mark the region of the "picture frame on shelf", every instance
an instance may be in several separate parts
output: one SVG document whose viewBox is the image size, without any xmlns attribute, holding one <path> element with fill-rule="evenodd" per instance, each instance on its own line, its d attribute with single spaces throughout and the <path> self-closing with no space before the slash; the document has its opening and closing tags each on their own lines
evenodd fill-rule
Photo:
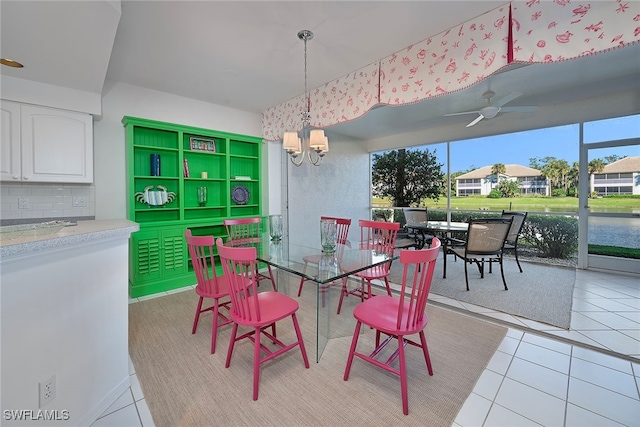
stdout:
<svg viewBox="0 0 640 427">
<path fill-rule="evenodd" d="M 198 151 L 205 151 L 215 153 L 216 151 L 215 140 L 191 137 L 190 140 L 190 146 L 191 150 Z"/>
</svg>

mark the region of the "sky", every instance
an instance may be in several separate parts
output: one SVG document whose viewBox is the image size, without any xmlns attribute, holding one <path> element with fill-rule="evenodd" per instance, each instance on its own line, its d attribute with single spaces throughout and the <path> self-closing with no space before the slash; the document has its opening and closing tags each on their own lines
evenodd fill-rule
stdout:
<svg viewBox="0 0 640 427">
<path fill-rule="evenodd" d="M 485 166 L 490 166 L 496 163 L 530 165 L 530 158 L 543 158 L 548 156 L 567 161 L 570 165 L 578 161 L 579 151 L 579 125 L 568 125 L 544 129 L 489 137 L 479 138 L 451 143 L 451 172 L 465 171 Z M 585 123 L 584 128 L 585 143 L 606 141 L 640 137 L 640 114 L 628 117 L 611 119 L 595 122 Z M 621 157 L 625 156 L 640 156 L 640 145 L 590 151 L 589 160 L 615 154 Z M 446 144 L 437 144 L 419 148 L 436 149 L 436 156 L 439 162 L 446 168 Z"/>
</svg>

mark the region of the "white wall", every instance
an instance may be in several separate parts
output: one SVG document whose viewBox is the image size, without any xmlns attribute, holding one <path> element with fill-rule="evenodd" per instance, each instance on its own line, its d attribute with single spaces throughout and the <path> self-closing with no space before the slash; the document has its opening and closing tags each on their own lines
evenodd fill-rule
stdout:
<svg viewBox="0 0 640 427">
<path fill-rule="evenodd" d="M 320 250 L 319 219 L 321 215 L 351 218 L 352 222 L 348 238 L 353 242 L 359 242 L 358 219 L 370 219 L 370 157 L 361 142 L 336 135 L 329 135 L 330 150 L 320 167 L 316 167 L 306 162 L 297 168 L 287 159 L 285 164 L 288 169 L 288 194 L 288 215 L 290 238 L 292 242 L 309 246 L 313 242 L 296 240 L 296 230 L 306 230 L 316 237 L 317 245 Z"/>
<path fill-rule="evenodd" d="M 103 116 L 101 120 L 94 122 L 94 150 L 95 162 L 94 166 L 96 203 L 96 219 L 126 219 L 126 193 L 127 189 L 125 132 L 121 121 L 124 116 L 130 116 L 235 133 L 254 136 L 261 136 L 261 115 L 237 110 L 126 84 L 108 81 L 105 85 L 103 96 Z"/>
<path fill-rule="evenodd" d="M 128 310 L 127 289 L 128 235 L 121 235 L 110 240 L 92 241 L 52 250 L 2 259 L 1 325 L 2 347 L 1 355 L 2 363 L 2 410 L 33 410 L 35 415 L 39 407 L 38 383 L 56 375 L 56 398 L 41 409 L 69 411 L 70 420 L 64 421 L 50 421 L 48 425 L 71 426 L 88 425 L 104 412 L 130 385 L 128 362 Z M 3 416 L 2 425 L 46 425 L 41 421 L 6 421 Z"/>
<path fill-rule="evenodd" d="M 266 211 L 270 215 L 283 214 L 285 210 L 283 206 L 283 201 L 282 194 L 286 192 L 286 175 L 284 178 L 282 174 L 287 172 L 283 167 L 283 157 L 284 151 L 280 142 L 272 142 L 267 144 L 267 159 L 266 166 L 268 169 L 268 178 L 266 187 L 263 186 L 263 193 L 266 192 L 268 200 L 268 208 Z"/>
</svg>

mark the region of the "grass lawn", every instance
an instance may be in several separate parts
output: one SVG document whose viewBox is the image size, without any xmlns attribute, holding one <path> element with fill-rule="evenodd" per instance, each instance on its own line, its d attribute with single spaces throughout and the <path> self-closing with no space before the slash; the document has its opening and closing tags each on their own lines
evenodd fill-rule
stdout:
<svg viewBox="0 0 640 427">
<path fill-rule="evenodd" d="M 509 210 L 536 212 L 567 212 L 578 213 L 578 198 L 572 197 L 522 197 L 493 199 L 485 196 L 451 197 L 451 209 L 472 210 L 490 210 L 494 211 Z M 617 212 L 630 212 L 634 209 L 640 209 L 640 197 L 626 197 L 614 198 L 609 197 L 589 200 L 589 206 L 594 211 L 605 212 L 609 210 Z M 444 197 L 437 202 L 427 198 L 425 206 L 435 209 L 446 209 L 447 201 Z M 391 204 L 385 199 L 373 198 L 374 206 L 387 207 Z"/>
</svg>

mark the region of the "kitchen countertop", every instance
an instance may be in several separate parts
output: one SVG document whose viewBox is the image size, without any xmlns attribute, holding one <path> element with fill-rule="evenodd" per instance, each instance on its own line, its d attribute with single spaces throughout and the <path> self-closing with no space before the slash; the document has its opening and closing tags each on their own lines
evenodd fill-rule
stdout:
<svg viewBox="0 0 640 427">
<path fill-rule="evenodd" d="M 100 240 L 123 236 L 129 237 L 130 234 L 139 230 L 139 225 L 131 221 L 122 219 L 120 220 L 98 220 L 78 221 L 77 225 L 65 227 L 54 234 L 35 236 L 21 236 L 14 239 L 0 241 L 0 259 L 4 259 L 25 254 L 30 254 L 42 250 L 63 248 L 94 240 Z"/>
</svg>

